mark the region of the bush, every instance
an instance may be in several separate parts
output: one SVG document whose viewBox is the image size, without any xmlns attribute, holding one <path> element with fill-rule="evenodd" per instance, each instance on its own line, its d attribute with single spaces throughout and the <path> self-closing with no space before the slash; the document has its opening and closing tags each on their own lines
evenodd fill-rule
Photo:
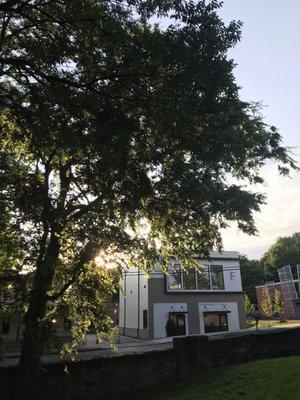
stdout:
<svg viewBox="0 0 300 400">
<path fill-rule="evenodd" d="M 168 318 L 165 329 L 166 331 L 166 335 L 169 336 L 173 336 L 177 335 L 177 328 L 174 322 L 171 318 Z"/>
</svg>

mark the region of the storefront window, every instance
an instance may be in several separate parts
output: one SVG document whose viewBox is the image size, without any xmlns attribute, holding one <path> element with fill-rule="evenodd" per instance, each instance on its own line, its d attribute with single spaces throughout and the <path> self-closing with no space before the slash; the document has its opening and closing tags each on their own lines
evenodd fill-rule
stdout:
<svg viewBox="0 0 300 400">
<path fill-rule="evenodd" d="M 204 313 L 204 317 L 205 333 L 210 333 L 217 332 L 228 331 L 228 322 L 227 313 L 221 313 L 223 312 L 217 313 Z"/>
</svg>

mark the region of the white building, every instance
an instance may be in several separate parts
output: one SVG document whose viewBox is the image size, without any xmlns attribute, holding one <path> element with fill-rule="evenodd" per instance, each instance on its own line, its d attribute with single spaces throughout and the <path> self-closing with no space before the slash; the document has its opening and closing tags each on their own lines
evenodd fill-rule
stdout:
<svg viewBox="0 0 300 400">
<path fill-rule="evenodd" d="M 158 266 L 149 277 L 137 269 L 131 269 L 124 272 L 120 290 L 119 319 L 120 334 L 146 339 L 166 337 L 166 325 L 168 320 L 172 320 L 176 328 L 176 334 L 202 334 L 223 331 L 236 331 L 245 327 L 244 299 L 243 295 L 239 262 L 237 252 L 211 252 L 209 259 L 198 259 L 203 267 L 199 272 L 193 268 L 186 271 L 181 270 L 179 263 L 175 262 L 170 264 L 169 272 L 166 276 Z"/>
</svg>

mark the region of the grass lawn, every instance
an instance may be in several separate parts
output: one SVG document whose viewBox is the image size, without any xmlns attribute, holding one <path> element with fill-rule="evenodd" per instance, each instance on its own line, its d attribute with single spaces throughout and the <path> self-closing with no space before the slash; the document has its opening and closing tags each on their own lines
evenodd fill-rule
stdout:
<svg viewBox="0 0 300 400">
<path fill-rule="evenodd" d="M 300 327 L 300 320 L 293 320 L 281 321 L 277 319 L 278 320 L 260 320 L 259 323 L 259 329 L 263 329 L 271 327 L 280 328 L 285 328 Z M 247 324 L 249 328 L 251 328 L 255 329 L 255 321 L 254 321 L 250 320 L 252 321 L 247 321 Z"/>
<path fill-rule="evenodd" d="M 245 364 L 236 365 L 220 369 L 211 370 L 205 374 L 199 374 L 199 377 L 190 378 L 173 385 L 169 385 L 161 391 L 147 396 L 142 396 L 143 400 L 231 400 L 241 399 L 248 400 L 300 400 L 300 356 L 256 361 Z"/>
</svg>

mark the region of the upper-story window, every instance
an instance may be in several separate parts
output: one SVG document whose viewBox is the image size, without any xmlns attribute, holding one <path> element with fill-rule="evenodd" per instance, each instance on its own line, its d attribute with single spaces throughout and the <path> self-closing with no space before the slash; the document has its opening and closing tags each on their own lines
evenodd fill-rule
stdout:
<svg viewBox="0 0 300 400">
<path fill-rule="evenodd" d="M 182 276 L 181 270 L 179 265 L 173 265 L 172 269 L 169 273 L 168 278 L 168 289 L 171 290 L 182 290 Z"/>
<path fill-rule="evenodd" d="M 203 266 L 203 270 L 201 272 L 199 271 L 196 272 L 197 278 L 198 290 L 209 290 L 211 289 L 210 276 L 210 271 L 208 266 Z"/>
<path fill-rule="evenodd" d="M 223 271 L 223 267 L 218 265 L 213 265 L 215 266 L 210 266 L 211 284 L 211 289 L 214 290 L 223 290 L 224 288 L 224 282 Z"/>
<path fill-rule="evenodd" d="M 186 291 L 219 290 L 224 290 L 223 266 L 220 265 L 204 266 L 198 271 L 194 269 L 189 269 L 185 271 L 181 270 L 179 264 L 177 264 L 172 266 L 167 277 L 167 287 L 169 291 Z"/>
<path fill-rule="evenodd" d="M 194 269 L 190 269 L 192 270 L 182 271 L 183 290 L 194 290 L 197 288 L 196 285 L 196 274 L 195 276 L 196 271 Z"/>
</svg>

